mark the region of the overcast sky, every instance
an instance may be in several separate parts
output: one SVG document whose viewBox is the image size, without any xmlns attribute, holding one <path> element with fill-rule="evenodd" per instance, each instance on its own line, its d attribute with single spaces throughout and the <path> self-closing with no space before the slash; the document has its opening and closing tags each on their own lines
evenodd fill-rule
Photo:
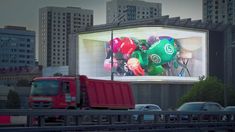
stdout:
<svg viewBox="0 0 235 132">
<path fill-rule="evenodd" d="M 39 8 L 40 8 L 48 6 L 52 6 L 65 7 L 69 6 L 80 7 L 86 9 L 90 9 L 94 11 L 94 23 L 95 25 L 100 24 L 104 24 L 106 21 L 106 2 L 111 0 L 0 0 L 0 28 L 2 28 L 6 25 L 24 26 L 25 27 L 30 30 L 36 31 L 36 36 L 38 36 L 38 24 L 39 18 L 38 20 Z M 162 15 L 169 15 L 170 17 L 174 17 L 179 16 L 182 18 L 191 18 L 194 20 L 198 19 L 202 19 L 202 0 L 143 0 L 146 1 L 151 2 L 162 3 Z M 36 41 L 38 41 L 38 38 L 36 38 Z"/>
</svg>

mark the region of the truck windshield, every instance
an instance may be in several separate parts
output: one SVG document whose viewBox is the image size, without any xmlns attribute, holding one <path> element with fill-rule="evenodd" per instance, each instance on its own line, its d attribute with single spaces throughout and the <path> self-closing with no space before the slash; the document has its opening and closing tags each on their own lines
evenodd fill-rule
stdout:
<svg viewBox="0 0 235 132">
<path fill-rule="evenodd" d="M 58 92 L 59 86 L 59 82 L 56 80 L 36 80 L 38 81 L 34 81 L 31 86 L 31 95 L 43 95 L 41 96 L 45 95 L 43 96 L 56 95 Z"/>
</svg>

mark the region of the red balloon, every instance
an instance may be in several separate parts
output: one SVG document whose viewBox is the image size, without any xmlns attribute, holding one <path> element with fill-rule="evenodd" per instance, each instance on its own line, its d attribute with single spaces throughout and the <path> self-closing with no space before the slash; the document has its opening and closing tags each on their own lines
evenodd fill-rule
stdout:
<svg viewBox="0 0 235 132">
<path fill-rule="evenodd" d="M 113 41 L 113 52 L 116 53 L 118 52 L 122 43 L 122 40 L 119 38 L 114 38 Z M 111 49 L 112 41 L 111 39 L 109 43 L 110 47 Z"/>
<path fill-rule="evenodd" d="M 136 45 L 133 40 L 127 37 L 126 37 L 122 39 L 122 42 L 120 46 L 120 52 L 123 54 L 132 54 L 133 50 L 134 52 L 136 48 Z"/>
</svg>

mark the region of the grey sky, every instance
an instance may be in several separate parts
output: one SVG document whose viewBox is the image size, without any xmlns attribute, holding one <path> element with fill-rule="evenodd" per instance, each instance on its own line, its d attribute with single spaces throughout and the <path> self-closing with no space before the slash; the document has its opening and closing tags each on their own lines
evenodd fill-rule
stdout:
<svg viewBox="0 0 235 132">
<path fill-rule="evenodd" d="M 38 20 L 39 8 L 47 6 L 54 6 L 65 7 L 69 6 L 80 7 L 85 9 L 89 9 L 94 10 L 94 23 L 95 25 L 100 24 L 104 24 L 106 21 L 106 2 L 111 0 L 0 0 L 0 28 L 4 27 L 6 25 L 24 26 L 28 28 L 27 29 L 31 30 L 36 31 L 36 36 L 38 33 Z M 174 17 L 179 16 L 182 18 L 192 18 L 193 20 L 198 19 L 202 19 L 202 0 L 143 0 L 146 1 L 160 3 L 162 3 L 162 15 L 170 15 L 170 17 Z"/>
</svg>

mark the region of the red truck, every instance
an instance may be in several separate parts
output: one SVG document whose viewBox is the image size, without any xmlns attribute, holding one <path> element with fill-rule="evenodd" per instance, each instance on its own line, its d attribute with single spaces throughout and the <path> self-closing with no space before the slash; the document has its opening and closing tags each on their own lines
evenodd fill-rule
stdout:
<svg viewBox="0 0 235 132">
<path fill-rule="evenodd" d="M 29 99 L 29 106 L 34 109 L 40 108 L 49 109 L 77 109 L 75 108 L 84 109 L 133 109 L 135 104 L 133 95 L 132 90 L 128 82 L 123 82 L 106 80 L 88 79 L 86 76 L 82 75 L 81 76 L 73 77 L 64 76 L 56 77 L 39 77 L 34 79 L 32 83 L 31 91 Z"/>
</svg>

